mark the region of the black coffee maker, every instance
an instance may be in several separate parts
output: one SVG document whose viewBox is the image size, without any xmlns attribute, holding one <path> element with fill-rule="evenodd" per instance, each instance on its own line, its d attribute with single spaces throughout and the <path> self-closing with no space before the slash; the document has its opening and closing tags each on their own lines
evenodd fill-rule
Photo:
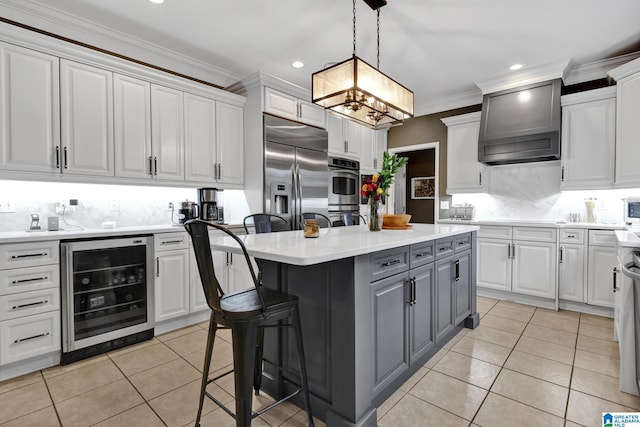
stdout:
<svg viewBox="0 0 640 427">
<path fill-rule="evenodd" d="M 212 188 L 198 188 L 198 201 L 200 209 L 200 218 L 204 220 L 219 224 L 224 224 L 223 200 L 222 189 Z"/>
</svg>

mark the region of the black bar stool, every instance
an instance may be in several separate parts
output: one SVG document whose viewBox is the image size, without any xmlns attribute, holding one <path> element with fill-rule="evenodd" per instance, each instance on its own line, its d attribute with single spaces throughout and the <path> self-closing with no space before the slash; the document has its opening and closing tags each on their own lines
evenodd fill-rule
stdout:
<svg viewBox="0 0 640 427">
<path fill-rule="evenodd" d="M 199 427 L 205 395 L 237 420 L 236 426 L 250 426 L 252 419 L 283 402 L 293 397 L 302 391 L 305 403 L 309 426 L 314 426 L 311 409 L 297 297 L 270 289 L 262 287 L 255 273 L 245 246 L 241 239 L 223 226 L 199 220 L 191 220 L 185 223 L 185 228 L 191 237 L 199 272 L 207 302 L 211 310 L 198 411 L 195 426 Z M 252 389 L 254 377 L 256 348 L 259 332 L 264 327 L 292 326 L 297 347 L 302 386 L 286 397 L 256 412 L 252 412 Z M 254 287 L 229 294 L 224 293 L 215 275 L 208 231 L 209 227 L 220 230 L 233 238 L 240 245 L 254 282 Z M 215 338 L 218 325 L 231 329 L 234 365 L 234 369 L 212 379 L 208 376 Z M 235 395 L 235 414 L 223 404 L 206 391 L 206 385 L 234 371 Z M 277 324 L 278 320 L 292 319 L 290 324 Z"/>
</svg>

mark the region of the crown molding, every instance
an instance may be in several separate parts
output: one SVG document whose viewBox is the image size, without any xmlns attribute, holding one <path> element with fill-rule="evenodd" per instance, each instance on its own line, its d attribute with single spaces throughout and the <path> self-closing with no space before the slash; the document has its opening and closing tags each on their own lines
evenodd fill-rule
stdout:
<svg viewBox="0 0 640 427">
<path fill-rule="evenodd" d="M 225 90 L 242 95 L 248 91 L 257 87 L 265 86 L 288 94 L 310 102 L 311 96 L 311 91 L 265 72 L 258 71 L 235 83 L 225 88 Z"/>
<path fill-rule="evenodd" d="M 479 90 L 475 89 L 469 91 L 463 92 L 449 96 L 440 98 L 430 102 L 417 105 L 414 108 L 414 117 L 446 111 L 473 105 L 482 104 L 482 94 Z"/>
<path fill-rule="evenodd" d="M 560 78 L 565 80 L 569 69 L 571 65 L 571 60 L 560 61 L 529 67 L 521 71 L 503 74 L 487 80 L 475 83 L 481 90 L 483 95 L 526 85 Z"/>
<path fill-rule="evenodd" d="M 601 100 L 606 99 L 616 98 L 617 92 L 617 88 L 615 85 L 602 88 L 584 91 L 566 95 L 561 96 L 561 105 L 562 107 L 570 105 L 588 102 L 592 102 Z"/>
<path fill-rule="evenodd" d="M 459 115 L 443 118 L 441 120 L 447 127 L 455 125 L 467 124 L 468 123 L 479 122 L 481 118 L 481 112 L 480 111 Z"/>
<path fill-rule="evenodd" d="M 640 59 L 639 57 L 616 68 L 609 70 L 608 75 L 618 81 L 624 78 L 637 73 L 640 72 Z"/>
<path fill-rule="evenodd" d="M 565 85 L 570 85 L 609 77 L 608 76 L 608 72 L 615 68 L 620 66 L 640 57 L 640 52 L 635 52 L 633 53 L 627 54 L 590 63 L 576 65 L 571 68 L 565 80 Z"/>
<path fill-rule="evenodd" d="M 26 26 L 31 27 L 136 60 L 189 76 L 223 87 L 242 78 L 243 76 L 186 55 L 162 47 L 114 30 L 98 23 L 79 18 L 73 15 L 65 13 L 46 4 L 20 0 L 3 0 L 0 4 L 0 16 L 4 18 Z"/>
</svg>

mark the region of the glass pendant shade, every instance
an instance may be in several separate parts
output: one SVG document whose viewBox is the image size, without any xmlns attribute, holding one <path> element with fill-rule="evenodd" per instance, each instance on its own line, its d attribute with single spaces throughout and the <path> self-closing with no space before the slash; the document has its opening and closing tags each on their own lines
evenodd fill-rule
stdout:
<svg viewBox="0 0 640 427">
<path fill-rule="evenodd" d="M 352 119 L 374 128 L 413 117 L 414 101 L 414 93 L 382 73 L 355 55 L 352 58 L 312 74 L 312 102 L 322 106 L 348 118 Z"/>
</svg>

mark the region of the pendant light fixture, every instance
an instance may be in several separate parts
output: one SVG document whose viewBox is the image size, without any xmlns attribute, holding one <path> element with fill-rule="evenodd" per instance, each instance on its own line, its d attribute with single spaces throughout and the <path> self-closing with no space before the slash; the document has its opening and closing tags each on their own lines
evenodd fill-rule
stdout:
<svg viewBox="0 0 640 427">
<path fill-rule="evenodd" d="M 379 71 L 380 61 L 380 8 L 386 4 L 386 0 L 364 0 L 371 8 L 377 12 L 377 67 L 371 66 L 356 55 L 356 0 L 353 0 L 353 53 L 351 58 L 325 69 L 312 74 L 312 102 L 331 110 L 349 119 L 354 120 L 373 128 L 386 127 L 391 123 L 404 120 L 413 117 L 414 103 L 414 96 L 413 92 Z"/>
</svg>

